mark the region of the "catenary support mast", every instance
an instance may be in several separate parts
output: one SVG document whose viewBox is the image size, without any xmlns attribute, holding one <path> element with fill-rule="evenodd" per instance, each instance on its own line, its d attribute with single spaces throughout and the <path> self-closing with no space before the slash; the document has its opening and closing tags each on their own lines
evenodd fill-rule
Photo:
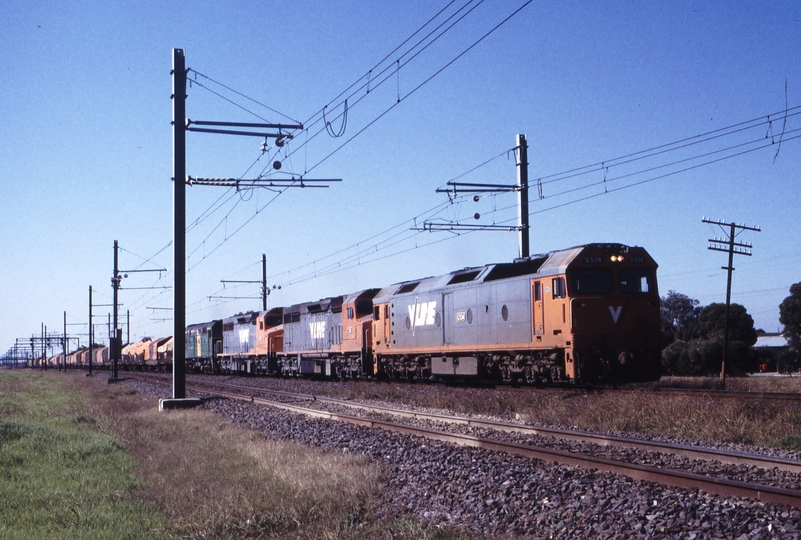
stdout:
<svg viewBox="0 0 801 540">
<path fill-rule="evenodd" d="M 185 381 L 185 240 L 186 219 L 185 198 L 186 176 L 186 149 L 185 112 L 186 84 L 185 51 L 181 49 L 173 49 L 173 157 L 174 163 L 173 180 L 174 194 L 173 199 L 174 215 L 173 248 L 174 261 L 173 352 L 173 385 L 172 398 L 177 399 L 186 398 Z"/>
<path fill-rule="evenodd" d="M 519 238 L 519 253 L 521 258 L 528 258 L 530 253 L 529 230 L 529 213 L 528 180 L 527 141 L 525 134 L 517 134 L 518 180 L 518 216 Z"/>
</svg>

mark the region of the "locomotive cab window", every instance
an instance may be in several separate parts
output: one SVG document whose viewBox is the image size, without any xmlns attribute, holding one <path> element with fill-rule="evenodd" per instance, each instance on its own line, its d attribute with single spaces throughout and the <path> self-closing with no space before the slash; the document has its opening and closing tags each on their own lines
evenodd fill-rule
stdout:
<svg viewBox="0 0 801 540">
<path fill-rule="evenodd" d="M 624 293 L 651 293 L 656 292 L 654 276 L 652 270 L 636 269 L 621 269 L 618 274 L 620 291 Z"/>
<path fill-rule="evenodd" d="M 564 277 L 556 277 L 558 278 L 553 278 L 552 283 L 553 299 L 561 298 L 566 298 L 566 290 L 565 281 Z"/>
<path fill-rule="evenodd" d="M 614 285 L 612 273 L 609 269 L 595 268 L 590 269 L 579 269 L 575 270 L 570 274 L 569 279 L 571 294 L 576 296 L 589 295 L 607 295 L 612 293 L 614 289 Z"/>
</svg>

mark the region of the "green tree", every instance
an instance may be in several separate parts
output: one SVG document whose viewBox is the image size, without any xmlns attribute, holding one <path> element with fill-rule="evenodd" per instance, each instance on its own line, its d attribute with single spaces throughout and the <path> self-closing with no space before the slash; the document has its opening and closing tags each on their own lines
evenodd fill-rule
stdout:
<svg viewBox="0 0 801 540">
<path fill-rule="evenodd" d="M 662 350 L 662 363 L 663 373 L 669 375 L 689 375 L 684 371 L 681 359 L 687 348 L 688 343 L 680 339 L 673 341 Z"/>
<path fill-rule="evenodd" d="M 783 335 L 786 337 L 791 348 L 797 351 L 801 351 L 801 282 L 793 284 L 790 288 L 790 295 L 785 298 L 779 306 L 780 316 L 780 323 L 784 326 Z"/>
<path fill-rule="evenodd" d="M 777 362 L 779 370 L 783 372 L 791 372 L 797 370 L 801 365 L 801 282 L 793 284 L 790 288 L 790 295 L 785 298 L 779 306 L 780 314 L 780 323 L 784 326 L 783 333 L 784 337 L 788 340 L 788 350 L 780 354 Z"/>
<path fill-rule="evenodd" d="M 726 321 L 726 305 L 721 303 L 714 303 L 702 308 L 698 318 L 698 343 L 690 342 L 690 359 L 694 369 L 704 374 L 712 374 L 720 372 L 724 340 L 724 333 Z M 757 342 L 757 336 L 752 317 L 747 312 L 744 306 L 735 303 L 730 305 L 726 373 L 732 375 L 739 375 L 756 369 L 757 357 L 752 347 Z"/>
<path fill-rule="evenodd" d="M 680 362 L 680 366 L 684 374 L 689 375 L 711 375 L 718 374 L 720 371 L 722 356 L 722 339 L 694 339 L 689 342 L 685 352 L 682 356 Z"/>
<path fill-rule="evenodd" d="M 665 343 L 668 344 L 676 340 L 688 341 L 695 336 L 698 317 L 700 313 L 699 301 L 676 291 L 670 290 L 666 296 L 661 298 L 660 310 L 662 331 L 665 338 Z"/>
<path fill-rule="evenodd" d="M 730 307 L 729 318 L 729 330 L 728 334 L 729 342 L 742 342 L 752 347 L 757 342 L 757 336 L 752 317 L 747 312 L 746 308 L 740 304 L 732 303 Z M 726 321 L 725 313 L 726 309 L 725 304 L 719 303 L 712 303 L 701 310 L 698 319 L 698 337 L 706 340 L 718 338 L 722 340 Z"/>
</svg>

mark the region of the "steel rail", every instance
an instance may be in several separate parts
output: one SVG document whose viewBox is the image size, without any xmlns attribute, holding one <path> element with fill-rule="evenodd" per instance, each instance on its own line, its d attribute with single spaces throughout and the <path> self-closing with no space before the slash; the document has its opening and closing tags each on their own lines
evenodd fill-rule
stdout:
<svg viewBox="0 0 801 540">
<path fill-rule="evenodd" d="M 404 410 L 358 403 L 345 399 L 277 390 L 243 386 L 220 382 L 202 383 L 251 391 L 324 402 L 379 413 L 416 419 L 434 421 L 529 435 L 545 436 L 569 441 L 588 442 L 604 446 L 612 446 L 677 455 L 692 459 L 716 460 L 722 463 L 751 466 L 766 469 L 776 468 L 788 472 L 801 473 L 801 461 L 792 459 L 719 449 L 601 434 L 556 428 L 527 426 L 518 423 L 478 419 L 451 415 Z"/>
<path fill-rule="evenodd" d="M 688 489 L 694 488 L 719 495 L 750 498 L 765 503 L 785 504 L 801 509 L 801 491 L 725 479 L 637 464 L 626 463 L 608 459 L 515 443 L 508 443 L 470 435 L 452 433 L 320 410 L 222 390 L 212 390 L 193 383 L 186 387 L 198 391 L 269 406 L 313 417 L 346 422 L 357 425 L 427 438 L 462 445 L 509 453 L 542 460 L 619 474 L 636 480 L 653 482 Z"/>
</svg>

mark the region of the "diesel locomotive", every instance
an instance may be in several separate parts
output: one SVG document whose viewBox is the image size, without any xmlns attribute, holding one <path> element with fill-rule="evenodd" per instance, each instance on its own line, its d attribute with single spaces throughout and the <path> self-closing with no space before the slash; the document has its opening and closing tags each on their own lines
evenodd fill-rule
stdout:
<svg viewBox="0 0 801 540">
<path fill-rule="evenodd" d="M 185 337 L 187 369 L 193 371 L 343 378 L 382 378 L 412 380 L 475 379 L 525 383 L 612 382 L 653 380 L 660 376 L 660 303 L 656 279 L 657 264 L 642 247 L 598 243 L 583 245 L 504 263 L 467 268 L 445 274 L 259 312 L 251 312 L 187 327 Z M 122 356 L 122 368 L 145 363 Z"/>
</svg>

